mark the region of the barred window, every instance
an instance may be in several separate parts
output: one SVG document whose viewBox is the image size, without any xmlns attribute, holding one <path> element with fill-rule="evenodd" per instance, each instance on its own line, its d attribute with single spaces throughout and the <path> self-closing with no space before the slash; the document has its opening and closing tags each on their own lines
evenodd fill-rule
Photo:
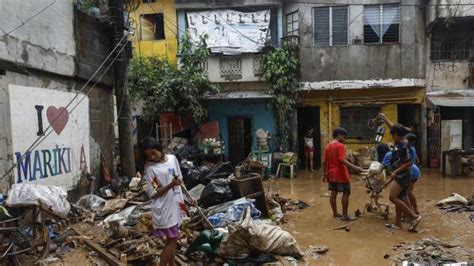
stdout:
<svg viewBox="0 0 474 266">
<path fill-rule="evenodd" d="M 400 17 L 400 7 L 397 3 L 397 5 L 368 5 L 364 6 L 364 43 L 369 44 L 390 44 L 399 43 Z"/>
<path fill-rule="evenodd" d="M 298 11 L 296 11 L 286 15 L 286 21 L 287 25 L 286 30 L 286 36 L 298 36 L 299 34 L 299 18 Z"/>
<path fill-rule="evenodd" d="M 316 46 L 324 46 L 347 45 L 348 39 L 348 12 L 347 6 L 336 6 L 332 7 L 322 7 L 314 8 L 314 42 Z"/>
<path fill-rule="evenodd" d="M 439 22 L 434 25 L 431 34 L 431 60 L 465 60 L 474 57 L 474 41 L 472 27 L 474 23 L 474 19 L 470 18 L 456 18 L 453 24 L 448 25 L 443 22 Z"/>
<path fill-rule="evenodd" d="M 374 134 L 373 130 L 368 128 L 367 123 L 369 119 L 372 119 L 377 116 L 380 111 L 380 107 L 376 106 L 372 106 L 368 107 L 340 107 L 340 121 L 341 127 L 345 128 L 348 132 L 348 138 L 356 139 L 362 141 L 366 142 L 370 142 L 374 139 Z"/>
</svg>

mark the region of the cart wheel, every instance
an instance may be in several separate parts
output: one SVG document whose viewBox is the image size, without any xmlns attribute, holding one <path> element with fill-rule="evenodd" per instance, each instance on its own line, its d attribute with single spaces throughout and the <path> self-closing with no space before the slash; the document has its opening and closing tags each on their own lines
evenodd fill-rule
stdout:
<svg viewBox="0 0 474 266">
<path fill-rule="evenodd" d="M 355 216 L 358 217 L 360 217 L 361 213 L 359 209 L 358 208 L 355 212 Z"/>
<path fill-rule="evenodd" d="M 44 258 L 49 252 L 49 247 L 50 241 L 48 229 L 47 227 L 38 222 L 36 222 L 31 225 L 23 225 L 18 228 L 21 234 L 17 234 L 13 248 L 13 251 L 20 252 L 20 254 L 15 255 L 15 263 L 18 265 L 33 265 L 39 260 Z"/>
<path fill-rule="evenodd" d="M 388 220 L 389 216 L 389 207 L 387 206 L 383 214 L 384 220 Z"/>
</svg>

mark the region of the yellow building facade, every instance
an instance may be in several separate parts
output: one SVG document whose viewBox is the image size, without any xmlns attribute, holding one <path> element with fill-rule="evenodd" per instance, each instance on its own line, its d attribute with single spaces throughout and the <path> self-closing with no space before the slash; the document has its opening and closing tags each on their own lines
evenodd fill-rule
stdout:
<svg viewBox="0 0 474 266">
<path fill-rule="evenodd" d="M 415 87 L 412 88 L 385 88 L 367 89 L 306 91 L 301 93 L 301 98 L 300 107 L 314 107 L 319 108 L 319 129 L 321 153 L 319 158 L 322 158 L 322 154 L 326 145 L 332 140 L 332 131 L 336 128 L 341 126 L 341 109 L 344 108 L 358 107 L 362 108 L 367 107 L 376 107 L 382 112 L 394 123 L 406 123 L 405 120 L 422 120 L 420 112 L 414 112 L 402 110 L 406 106 L 420 110 L 424 100 L 425 88 Z M 346 146 L 348 150 L 357 151 L 374 147 L 374 140 L 361 140 L 349 138 L 346 141 Z M 382 142 L 387 143 L 392 141 L 389 133 L 389 129 L 386 125 L 385 130 L 385 134 Z M 367 125 L 367 121 L 360 121 L 360 124 Z M 353 128 L 346 128 L 350 135 Z M 375 137 L 375 131 L 373 136 Z"/>
<path fill-rule="evenodd" d="M 157 0 L 153 1 L 143 0 L 136 0 L 139 5 L 137 9 L 129 15 L 132 19 L 135 31 L 132 39 L 134 54 L 145 56 L 158 56 L 168 58 L 169 62 L 176 65 L 178 48 L 177 31 L 178 30 L 177 23 L 175 0 Z"/>
</svg>

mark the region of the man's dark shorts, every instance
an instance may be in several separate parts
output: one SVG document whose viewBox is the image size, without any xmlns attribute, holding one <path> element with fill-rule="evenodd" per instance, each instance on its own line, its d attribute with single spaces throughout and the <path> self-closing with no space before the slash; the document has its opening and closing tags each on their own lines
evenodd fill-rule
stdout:
<svg viewBox="0 0 474 266">
<path fill-rule="evenodd" d="M 411 174 L 410 172 L 405 172 L 405 173 L 397 175 L 395 179 L 395 180 L 400 187 L 401 187 L 401 191 L 399 195 L 400 200 L 401 199 L 406 198 L 409 185 L 412 179 Z"/>
<path fill-rule="evenodd" d="M 349 193 L 351 192 L 351 188 L 350 183 L 333 182 L 329 182 L 328 185 L 329 190 L 331 191 L 342 192 Z"/>
</svg>

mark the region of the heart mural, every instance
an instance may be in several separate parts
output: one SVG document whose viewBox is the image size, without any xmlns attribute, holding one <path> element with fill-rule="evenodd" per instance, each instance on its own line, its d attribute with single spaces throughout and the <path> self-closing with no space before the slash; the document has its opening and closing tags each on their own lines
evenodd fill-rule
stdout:
<svg viewBox="0 0 474 266">
<path fill-rule="evenodd" d="M 65 127 L 67 123 L 69 118 L 69 114 L 67 109 L 63 107 L 56 108 L 55 106 L 49 106 L 47 110 L 47 118 L 50 124 L 54 130 L 59 136 Z"/>
</svg>

